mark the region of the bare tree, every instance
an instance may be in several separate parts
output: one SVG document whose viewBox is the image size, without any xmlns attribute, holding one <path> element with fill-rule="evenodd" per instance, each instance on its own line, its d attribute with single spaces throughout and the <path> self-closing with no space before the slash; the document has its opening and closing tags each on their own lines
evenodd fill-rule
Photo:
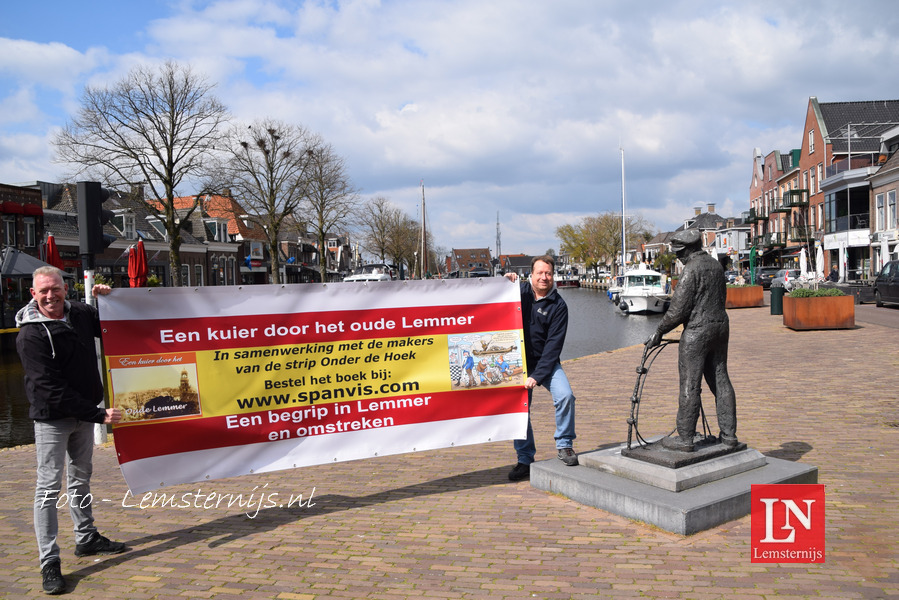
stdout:
<svg viewBox="0 0 899 600">
<path fill-rule="evenodd" d="M 327 252 L 326 239 L 329 234 L 353 225 L 359 205 L 359 197 L 348 176 L 344 159 L 336 154 L 332 146 L 317 139 L 307 150 L 309 162 L 308 173 L 308 186 L 304 203 L 306 214 L 306 220 L 316 237 L 319 246 L 320 262 L 320 273 L 323 281 L 327 281 Z"/>
<path fill-rule="evenodd" d="M 369 253 L 379 257 L 383 263 L 390 254 L 391 240 L 394 233 L 395 224 L 401 221 L 402 211 L 382 195 L 371 199 L 362 206 L 359 216 L 359 223 L 362 247 Z"/>
<path fill-rule="evenodd" d="M 309 173 L 312 167 L 312 152 L 310 144 L 314 139 L 302 126 L 290 125 L 270 119 L 255 121 L 249 128 L 242 125 L 232 127 L 226 139 L 224 161 L 217 176 L 235 193 L 248 213 L 247 218 L 258 225 L 265 235 L 271 258 L 272 283 L 280 284 L 280 238 L 285 226 L 293 224 L 310 187 Z"/>
<path fill-rule="evenodd" d="M 221 139 L 221 126 L 228 118 L 227 109 L 212 94 L 213 86 L 186 66 L 171 61 L 157 67 L 138 66 L 112 87 L 86 87 L 78 115 L 54 138 L 58 160 L 78 166 L 75 175 L 90 174 L 111 187 L 130 187 L 135 184 L 148 186 L 153 197 L 147 201 L 148 208 L 164 223 L 170 246 L 170 268 L 174 285 L 181 285 L 181 231 L 207 189 L 196 193 L 193 204 L 180 214 L 176 210 L 175 201 L 180 184 L 198 182 L 205 174 L 214 149 Z"/>
</svg>

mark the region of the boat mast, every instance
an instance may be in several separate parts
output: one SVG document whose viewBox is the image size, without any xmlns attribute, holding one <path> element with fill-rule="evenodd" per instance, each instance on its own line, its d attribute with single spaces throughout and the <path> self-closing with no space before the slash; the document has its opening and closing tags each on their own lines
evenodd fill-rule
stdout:
<svg viewBox="0 0 899 600">
<path fill-rule="evenodd" d="M 626 229 L 625 222 L 626 212 L 625 214 L 626 198 L 625 171 L 624 154 L 623 148 L 619 147 L 621 158 L 621 200 L 622 204 L 621 213 L 621 270 L 620 274 L 624 275 L 626 267 Z"/>
<path fill-rule="evenodd" d="M 421 181 L 422 197 L 421 220 L 421 237 L 420 241 L 421 245 L 420 252 L 421 259 L 420 270 L 420 278 L 424 279 L 428 263 L 427 250 L 426 210 L 425 207 L 425 191 L 423 181 Z"/>
</svg>

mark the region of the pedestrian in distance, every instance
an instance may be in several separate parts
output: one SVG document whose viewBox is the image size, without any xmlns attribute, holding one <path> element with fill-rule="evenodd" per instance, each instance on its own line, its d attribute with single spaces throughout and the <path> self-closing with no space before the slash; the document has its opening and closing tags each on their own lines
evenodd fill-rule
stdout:
<svg viewBox="0 0 899 600">
<path fill-rule="evenodd" d="M 95 424 L 118 423 L 123 416 L 119 409 L 98 407 L 103 400 L 103 387 L 98 368 L 95 339 L 101 335 L 98 309 L 82 302 L 66 300 L 67 286 L 59 269 L 46 265 L 33 272 L 32 300 L 16 314 L 16 324 L 20 328 L 15 344 L 23 365 L 26 394 L 30 404 L 29 415 L 34 421 L 37 462 L 37 478 L 33 511 L 43 589 L 47 594 L 59 594 L 65 592 L 66 584 L 61 572 L 60 550 L 57 543 L 58 529 L 57 507 L 67 505 L 74 524 L 76 557 L 116 554 L 126 551 L 125 544 L 111 541 L 99 533 L 94 523 L 90 485 Z M 93 286 L 93 296 L 110 293 L 108 285 Z M 64 469 L 67 477 L 66 493 L 60 498 Z"/>
<path fill-rule="evenodd" d="M 555 287 L 553 277 L 555 260 L 550 256 L 539 256 L 531 260 L 531 274 L 528 281 L 520 280 L 521 307 L 524 335 L 525 357 L 528 374 L 525 385 L 528 391 L 528 402 L 529 412 L 526 439 L 513 440 L 518 462 L 509 474 L 509 479 L 515 481 L 526 479 L 530 474 L 530 465 L 535 461 L 536 447 L 530 416 L 533 389 L 539 385 L 550 391 L 554 403 L 556 429 L 554 435 L 558 458 L 569 466 L 577 466 L 578 458 L 573 448 L 573 442 L 575 438 L 575 397 L 561 364 L 560 357 L 567 333 L 568 319 L 567 306 Z M 504 275 L 514 283 L 519 279 L 516 272 Z"/>
</svg>

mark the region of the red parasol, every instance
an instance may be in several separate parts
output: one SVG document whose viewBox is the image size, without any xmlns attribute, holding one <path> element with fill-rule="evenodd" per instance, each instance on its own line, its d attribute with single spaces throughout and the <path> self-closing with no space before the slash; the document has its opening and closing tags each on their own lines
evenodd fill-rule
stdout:
<svg viewBox="0 0 899 600">
<path fill-rule="evenodd" d="M 148 267 L 146 254 L 142 240 L 138 240 L 137 245 L 130 248 L 128 263 L 128 274 L 130 281 L 131 288 L 146 287 L 148 274 Z"/>
<path fill-rule="evenodd" d="M 64 265 L 54 238 L 53 234 L 48 234 L 46 244 L 46 262 L 49 264 L 62 270 L 64 269 Z"/>
</svg>

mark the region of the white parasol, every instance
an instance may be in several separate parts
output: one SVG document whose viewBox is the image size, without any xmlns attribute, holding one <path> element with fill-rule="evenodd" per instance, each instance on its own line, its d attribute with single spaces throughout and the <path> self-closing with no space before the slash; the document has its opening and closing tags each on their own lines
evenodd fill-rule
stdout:
<svg viewBox="0 0 899 600">
<path fill-rule="evenodd" d="M 880 268 L 882 269 L 883 267 L 889 259 L 889 249 L 888 242 L 883 234 L 881 234 L 880 262 Z"/>
<path fill-rule="evenodd" d="M 847 271 L 848 256 L 847 249 L 845 242 L 841 242 L 839 248 L 838 252 L 839 270 L 840 282 L 846 282 L 848 274 Z"/>
<path fill-rule="evenodd" d="M 800 274 L 803 279 L 807 278 L 808 274 L 808 269 L 806 249 L 805 247 L 800 248 L 799 258 Z"/>
<path fill-rule="evenodd" d="M 815 269 L 817 277 L 822 278 L 824 277 L 824 260 L 823 249 L 821 245 L 819 244 L 816 251 L 815 264 Z"/>
</svg>

